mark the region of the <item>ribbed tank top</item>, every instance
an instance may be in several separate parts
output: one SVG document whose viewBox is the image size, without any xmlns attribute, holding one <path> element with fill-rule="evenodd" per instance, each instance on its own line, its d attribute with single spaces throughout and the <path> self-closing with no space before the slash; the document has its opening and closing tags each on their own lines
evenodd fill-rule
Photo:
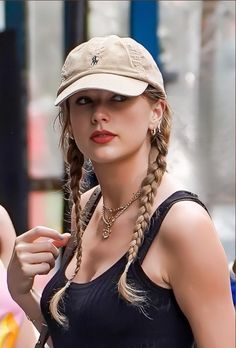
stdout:
<svg viewBox="0 0 236 348">
<path fill-rule="evenodd" d="M 148 300 L 145 306 L 145 313 L 123 300 L 119 295 L 117 289 L 117 283 L 126 263 L 126 255 L 123 256 L 105 272 L 93 280 L 87 283 L 72 283 L 66 292 L 61 310 L 65 313 L 69 321 L 68 328 L 61 327 L 49 314 L 49 301 L 56 289 L 60 288 L 66 283 L 65 270 L 70 260 L 54 276 L 45 287 L 41 300 L 41 308 L 49 329 L 54 348 L 172 348 L 192 348 L 194 341 L 192 331 L 188 322 L 177 302 L 172 289 L 164 288 L 155 284 L 144 272 L 141 265 L 148 250 L 159 230 L 162 222 L 172 205 L 181 200 L 190 200 L 199 203 L 206 209 L 204 205 L 195 194 L 187 191 L 177 191 L 166 199 L 156 210 L 150 220 L 142 246 L 140 247 L 137 260 L 131 266 L 128 273 L 128 280 L 135 284 L 136 288 L 145 289 Z"/>
</svg>

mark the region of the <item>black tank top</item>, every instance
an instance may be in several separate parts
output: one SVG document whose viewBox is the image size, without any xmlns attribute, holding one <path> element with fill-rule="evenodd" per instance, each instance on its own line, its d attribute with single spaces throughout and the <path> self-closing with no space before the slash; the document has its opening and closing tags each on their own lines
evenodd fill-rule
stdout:
<svg viewBox="0 0 236 348">
<path fill-rule="evenodd" d="M 158 232 L 164 218 L 173 204 L 182 200 L 191 200 L 200 204 L 206 209 L 196 195 L 187 191 L 177 191 L 165 200 L 157 209 L 151 218 L 149 226 L 145 234 L 144 241 L 139 251 L 137 260 L 129 268 L 128 278 L 137 288 L 146 290 L 148 300 L 145 306 L 145 314 L 132 305 L 127 303 L 117 294 L 117 283 L 126 263 L 126 255 L 123 256 L 105 272 L 90 282 L 81 284 L 72 283 L 66 291 L 62 308 L 69 321 L 68 329 L 62 327 L 49 315 L 49 301 L 56 289 L 60 288 L 66 283 L 65 269 L 70 260 L 54 276 L 45 287 L 41 300 L 41 308 L 49 329 L 54 348 L 173 348 L 192 348 L 194 341 L 192 331 L 188 322 L 180 308 L 171 289 L 167 289 L 157 285 L 145 274 L 141 266 L 143 260 L 151 244 Z"/>
</svg>

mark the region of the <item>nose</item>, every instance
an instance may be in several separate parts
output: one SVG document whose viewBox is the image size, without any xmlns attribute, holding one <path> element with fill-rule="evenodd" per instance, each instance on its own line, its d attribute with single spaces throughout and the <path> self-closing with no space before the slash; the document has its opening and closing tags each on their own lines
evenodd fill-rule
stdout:
<svg viewBox="0 0 236 348">
<path fill-rule="evenodd" d="M 105 107 L 101 105 L 97 105 L 96 107 L 95 105 L 92 115 L 91 120 L 92 124 L 98 123 L 102 121 L 103 122 L 108 122 L 109 120 L 109 114 Z"/>
</svg>

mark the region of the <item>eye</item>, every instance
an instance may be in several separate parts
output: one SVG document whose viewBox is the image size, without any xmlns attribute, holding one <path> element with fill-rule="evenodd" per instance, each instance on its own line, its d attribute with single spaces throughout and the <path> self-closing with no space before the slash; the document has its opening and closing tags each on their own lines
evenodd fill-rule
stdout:
<svg viewBox="0 0 236 348">
<path fill-rule="evenodd" d="M 112 96 L 112 100 L 119 102 L 122 102 L 127 100 L 129 98 L 123 95 L 116 94 Z"/>
<path fill-rule="evenodd" d="M 85 105 L 92 102 L 92 101 L 89 97 L 85 96 L 81 96 L 77 98 L 75 102 L 77 105 Z"/>
</svg>

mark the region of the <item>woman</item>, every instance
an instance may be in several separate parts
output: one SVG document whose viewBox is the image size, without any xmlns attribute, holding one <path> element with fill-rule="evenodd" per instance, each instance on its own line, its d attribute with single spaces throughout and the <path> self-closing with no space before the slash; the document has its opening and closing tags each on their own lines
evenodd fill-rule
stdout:
<svg viewBox="0 0 236 348">
<path fill-rule="evenodd" d="M 150 54 L 142 46 L 132 39 L 110 36 L 103 38 L 94 38 L 80 45 L 70 52 L 63 67 L 61 84 L 58 91 L 56 103 L 61 108 L 60 117 L 62 128 L 61 143 L 65 150 L 69 171 L 71 193 L 74 205 L 72 211 L 72 231 L 73 251 L 66 263 L 45 287 L 40 304 L 33 290 L 34 275 L 47 273 L 54 266 L 59 246 L 67 244 L 69 237 L 44 227 L 34 228 L 17 238 L 15 251 L 9 269 L 9 287 L 14 298 L 23 308 L 39 329 L 46 320 L 54 348 L 70 346 L 88 348 L 104 347 L 121 348 L 129 347 L 182 348 L 192 347 L 194 340 L 199 348 L 233 348 L 233 310 L 226 258 L 208 213 L 196 195 L 184 190 L 166 171 L 166 159 L 170 133 L 171 113 L 168 104 L 161 74 Z M 99 185 L 96 191 L 91 190 L 81 195 L 80 187 L 84 157 L 91 160 Z M 93 202 L 91 218 L 81 213 L 87 202 Z M 47 237 L 47 241 L 39 243 L 38 237 Z"/>
<path fill-rule="evenodd" d="M 0 207 L 0 276 L 1 274 L 0 288 L 0 348 L 31 348 L 36 341 L 36 334 L 32 325 L 27 319 L 21 308 L 14 302 L 9 293 L 7 285 L 7 267 L 10 260 L 16 238 L 14 228 L 7 212 L 1 205 Z"/>
</svg>

